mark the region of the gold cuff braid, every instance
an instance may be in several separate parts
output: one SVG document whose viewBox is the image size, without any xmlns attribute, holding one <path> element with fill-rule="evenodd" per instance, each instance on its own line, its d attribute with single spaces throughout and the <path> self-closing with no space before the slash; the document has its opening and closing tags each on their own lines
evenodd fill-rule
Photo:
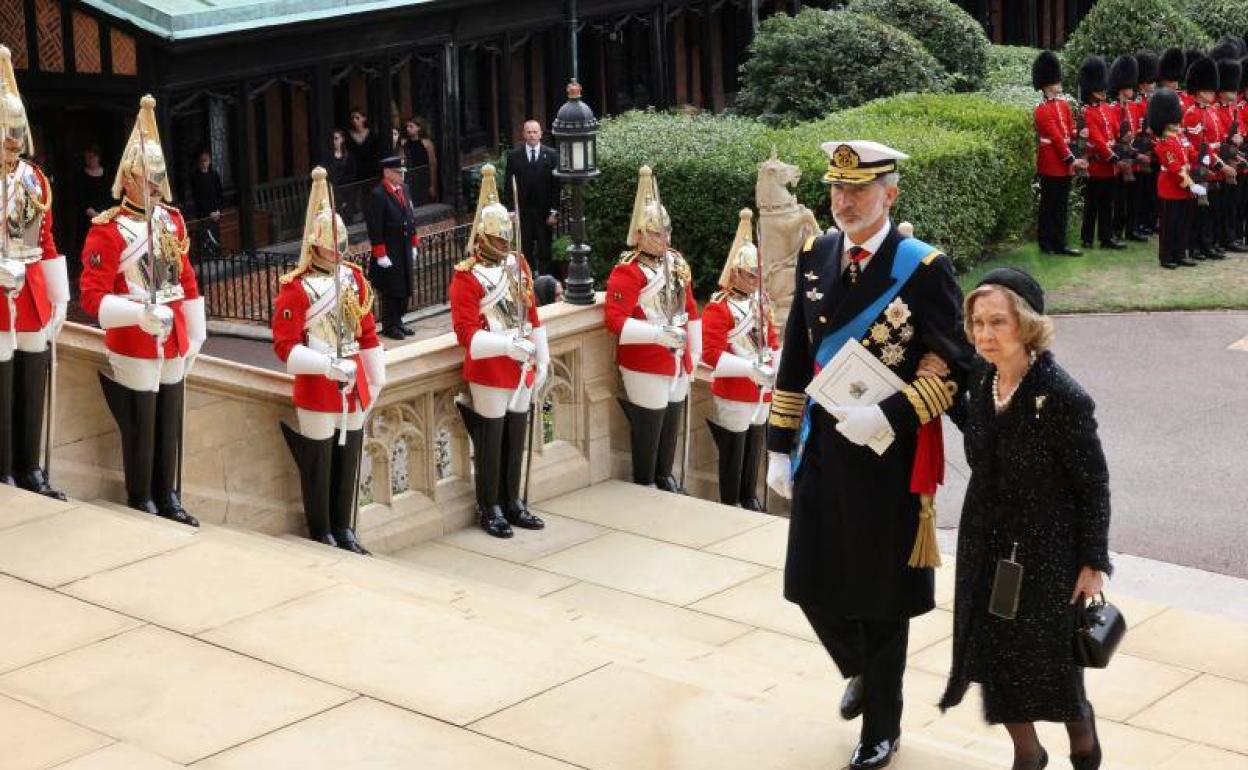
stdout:
<svg viewBox="0 0 1248 770">
<path fill-rule="evenodd" d="M 957 390 L 956 383 L 943 381 L 934 377 L 923 377 L 916 380 L 904 389 L 903 392 L 918 416 L 920 424 L 924 424 L 938 417 L 950 408 L 953 403 L 953 397 Z"/>
<path fill-rule="evenodd" d="M 805 408 L 806 398 L 805 393 L 776 390 L 772 396 L 771 414 L 783 417 L 800 417 Z"/>
<path fill-rule="evenodd" d="M 784 429 L 796 430 L 800 427 L 801 421 L 800 417 L 796 417 L 784 416 L 772 411 L 769 418 L 769 424 L 774 427 Z"/>
</svg>

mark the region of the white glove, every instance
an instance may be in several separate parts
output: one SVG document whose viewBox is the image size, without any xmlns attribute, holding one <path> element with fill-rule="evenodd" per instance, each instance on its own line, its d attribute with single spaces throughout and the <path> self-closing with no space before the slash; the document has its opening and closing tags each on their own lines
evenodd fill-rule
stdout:
<svg viewBox="0 0 1248 770">
<path fill-rule="evenodd" d="M 683 327 L 664 325 L 659 328 L 659 332 L 655 343 L 674 350 L 683 350 L 686 345 L 688 337 L 686 330 Z"/>
<path fill-rule="evenodd" d="M 769 487 L 782 497 L 786 499 L 791 499 L 793 483 L 792 481 L 790 457 L 784 453 L 768 451 L 768 464 L 766 482 Z"/>
<path fill-rule="evenodd" d="M 146 304 L 141 311 L 138 324 L 143 331 L 155 337 L 162 339 L 166 338 L 172 331 L 174 315 L 172 311 L 168 306 L 155 304 Z"/>
<path fill-rule="evenodd" d="M 531 341 L 522 337 L 515 337 L 509 343 L 507 351 L 507 355 L 514 360 L 522 364 L 527 363 L 536 356 L 536 345 Z"/>
<path fill-rule="evenodd" d="M 535 375 L 533 386 L 533 391 L 539 393 L 548 377 L 549 371 L 549 366 L 546 364 L 538 364 Z"/>
<path fill-rule="evenodd" d="M 390 268 L 393 264 L 388 256 L 384 256 L 377 259 L 377 263 L 380 267 L 385 268 Z"/>
<path fill-rule="evenodd" d="M 755 363 L 751 367 L 750 379 L 758 386 L 765 389 L 770 389 L 774 384 L 776 373 L 774 367 L 764 364 Z"/>
<path fill-rule="evenodd" d="M 50 323 L 50 331 L 53 338 L 58 337 L 67 316 L 67 302 L 57 302 L 53 304 L 53 311 Z"/>
<path fill-rule="evenodd" d="M 354 387 L 357 371 L 357 364 L 353 359 L 345 358 L 331 358 L 329 368 L 326 376 L 331 380 L 346 384 L 348 391 Z"/>
<path fill-rule="evenodd" d="M 1203 197 L 1207 195 L 1207 188 L 1203 185 L 1193 183 L 1189 188 L 1192 193 L 1198 197 Z"/>
<path fill-rule="evenodd" d="M 829 411 L 837 419 L 836 430 L 851 442 L 857 445 L 864 445 L 881 434 L 893 432 L 891 426 L 878 405 L 866 406 L 835 407 Z"/>
<path fill-rule="evenodd" d="M 20 294 L 25 282 L 26 268 L 23 263 L 13 260 L 0 260 L 0 290 L 13 294 Z"/>
</svg>

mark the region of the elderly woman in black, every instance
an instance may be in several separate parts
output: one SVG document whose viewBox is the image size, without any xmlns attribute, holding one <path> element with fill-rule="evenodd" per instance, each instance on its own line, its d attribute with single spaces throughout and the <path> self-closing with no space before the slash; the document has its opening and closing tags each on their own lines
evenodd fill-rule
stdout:
<svg viewBox="0 0 1248 770">
<path fill-rule="evenodd" d="M 965 299 L 965 330 L 983 361 L 969 380 L 966 396 L 953 416 L 963 430 L 970 477 L 961 518 L 957 552 L 952 669 L 941 709 L 959 704 L 971 682 L 980 683 L 988 722 L 1004 724 L 1014 743 L 1014 770 L 1039 770 L 1049 763 L 1037 736 L 1034 721 L 1065 722 L 1070 741 L 1070 758 L 1074 770 L 1097 770 L 1102 759 L 1093 710 L 1085 695 L 1083 672 L 1072 656 L 1077 604 L 1099 592 L 1111 567 L 1106 549 L 1110 512 L 1107 467 L 1097 433 L 1093 400 L 1056 362 L 1048 349 L 1054 332 L 1051 320 L 1044 316 L 1043 290 L 1031 276 L 1008 267 L 991 271 Z M 1013 592 L 1006 593 L 1005 610 L 990 601 L 1000 560 L 1010 560 L 1022 565 L 1022 580 L 1013 617 L 1007 620 Z"/>
</svg>

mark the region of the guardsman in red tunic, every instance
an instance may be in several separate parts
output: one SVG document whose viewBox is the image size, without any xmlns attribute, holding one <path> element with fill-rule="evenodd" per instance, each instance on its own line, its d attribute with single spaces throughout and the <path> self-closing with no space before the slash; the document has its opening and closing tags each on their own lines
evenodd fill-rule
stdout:
<svg viewBox="0 0 1248 770">
<path fill-rule="evenodd" d="M 779 348 L 770 302 L 760 284 L 759 252 L 753 241 L 753 215 L 749 209 L 742 209 L 737 232 L 719 281 L 720 290 L 705 307 L 702 314 L 702 362 L 712 369 L 713 416 L 707 420 L 719 452 L 718 470 L 720 502 L 757 511 L 766 510 L 758 495 L 758 475 L 766 444 L 766 427 L 775 375 L 775 362 Z"/>
<path fill-rule="evenodd" d="M 1149 101 L 1148 125 L 1158 139 L 1154 149 L 1158 160 L 1157 189 L 1160 220 L 1158 251 L 1160 266 L 1166 269 L 1175 269 L 1180 266 L 1195 266 L 1196 262 L 1187 257 L 1186 248 L 1195 205 L 1196 193 L 1199 189 L 1190 178 L 1191 162 L 1190 146 L 1183 134 L 1181 126 L 1183 115 L 1180 99 L 1175 91 L 1167 88 L 1159 88 Z"/>
<path fill-rule="evenodd" d="M 1141 50 L 1135 56 L 1138 67 L 1139 79 L 1136 97 L 1131 106 L 1136 120 L 1142 128 L 1143 134 L 1136 146 L 1138 152 L 1135 173 L 1137 181 L 1137 220 L 1130 224 L 1137 233 L 1146 237 L 1156 232 L 1157 223 L 1156 186 L 1153 146 L 1157 137 L 1149 131 L 1147 119 L 1148 103 L 1157 86 L 1159 58 L 1153 51 Z"/>
<path fill-rule="evenodd" d="M 1241 66 L 1241 78 L 1239 86 L 1239 95 L 1234 108 L 1234 112 L 1240 137 L 1239 149 L 1242 158 L 1246 149 L 1244 137 L 1248 135 L 1248 66 Z M 1237 240 L 1248 248 L 1248 183 L 1238 184 L 1239 190 L 1236 213 Z M 1248 169 L 1248 162 L 1241 162 L 1241 174 Z M 1241 60 L 1241 65 L 1246 64 Z"/>
<path fill-rule="evenodd" d="M 207 334 L 204 305 L 189 258 L 189 241 L 181 212 L 166 203 L 171 197 L 155 114 L 155 98 L 143 96 L 140 111 L 121 158 L 111 194 L 122 202 L 93 219 L 83 247 L 80 301 L 84 311 L 97 318 L 105 333 L 105 344 L 112 377 L 100 374 L 104 394 L 121 432 L 127 503 L 132 508 L 194 526 L 199 523 L 182 507 L 180 484 L 185 378 Z"/>
<path fill-rule="evenodd" d="M 1237 172 L 1221 158 L 1221 145 L 1227 133 L 1220 114 L 1214 104 L 1215 95 L 1219 90 L 1219 71 L 1216 61 L 1201 56 L 1188 70 L 1186 84 L 1195 101 L 1184 113 L 1183 126 L 1189 141 L 1197 150 L 1197 164 L 1193 173 L 1193 180 L 1207 188 L 1208 205 L 1197 205 L 1189 245 L 1189 256 L 1196 260 L 1225 258 L 1225 252 L 1218 246 L 1214 225 L 1216 215 L 1224 208 L 1225 180 L 1235 178 Z"/>
<path fill-rule="evenodd" d="M 1116 58 L 1110 67 L 1109 92 L 1115 101 L 1116 117 L 1114 140 L 1116 146 L 1115 151 L 1120 158 L 1113 215 L 1113 234 L 1115 239 L 1142 242 L 1147 241 L 1147 236 L 1135 232 L 1135 224 L 1138 218 L 1138 182 L 1135 173 L 1139 166 L 1141 153 L 1136 150 L 1136 141 L 1143 131 L 1143 115 L 1135 105 L 1135 97 L 1139 76 L 1139 64 L 1134 55 L 1123 55 Z"/>
<path fill-rule="evenodd" d="M 642 166 L 626 243 L 631 249 L 624 252 L 608 278 L 606 289 L 605 319 L 608 329 L 619 338 L 617 359 L 627 397 L 619 400 L 630 422 L 633 480 L 637 483 L 680 494 L 684 491 L 672 471 L 695 362 L 700 359 L 701 332 L 697 306 L 693 296 L 691 269 L 681 254 L 670 247 L 671 221 L 659 197 L 657 183 L 649 166 Z"/>
<path fill-rule="evenodd" d="M 1069 197 L 1073 171 L 1087 168 L 1087 160 L 1077 156 L 1071 146 L 1078 136 L 1070 104 L 1062 95 L 1062 77 L 1060 61 L 1054 53 L 1046 50 L 1041 52 L 1033 63 L 1032 74 L 1032 86 L 1042 92 L 1043 100 L 1033 112 L 1038 141 L 1036 165 L 1040 183 L 1040 198 L 1037 232 L 1041 252 L 1063 255 L 1077 256 L 1083 253 L 1067 245 Z"/>
<path fill-rule="evenodd" d="M 0 45 L 0 125 L 3 129 L 3 167 L 0 171 L 0 205 L 5 213 L 5 229 L 0 237 L 0 482 L 58 499 L 65 499 L 63 494 L 51 488 L 41 457 L 46 405 L 51 383 L 52 347 L 65 319 L 69 293 L 65 258 L 58 253 L 52 232 L 52 192 L 48 179 L 37 165 L 22 156 L 33 152 L 33 140 L 7 47 Z"/>
<path fill-rule="evenodd" d="M 1179 96 L 1183 109 L 1186 110 L 1185 94 L 1182 90 L 1181 85 L 1186 73 L 1186 55 L 1182 49 L 1173 47 L 1165 50 L 1159 58 L 1157 80 L 1157 87 L 1172 90 Z"/>
<path fill-rule="evenodd" d="M 1226 176 L 1217 206 L 1213 213 L 1215 244 L 1224 251 L 1240 253 L 1248 249 L 1239 239 L 1238 210 L 1242 189 L 1248 185 L 1239 182 L 1238 178 L 1242 168 L 1240 153 L 1243 141 L 1243 126 L 1239 123 L 1238 96 L 1244 67 L 1238 58 L 1222 58 L 1217 61 L 1219 81 L 1219 89 L 1214 107 L 1218 112 L 1223 130 L 1219 153 L 1222 160 L 1235 174 Z"/>
<path fill-rule="evenodd" d="M 1084 190 L 1084 212 L 1082 226 L 1082 246 L 1090 249 L 1099 234 L 1100 246 L 1107 249 L 1123 249 L 1126 245 L 1115 238 L 1112 230 L 1113 206 L 1118 175 L 1120 158 L 1113 149 L 1120 126 L 1117 106 L 1107 103 L 1108 73 L 1104 60 L 1097 56 L 1090 56 L 1082 63 L 1079 75 L 1080 97 L 1084 105 L 1083 114 L 1088 143 L 1089 175 Z"/>
<path fill-rule="evenodd" d="M 324 168 L 318 167 L 312 171 L 312 182 L 298 267 L 282 277 L 272 316 L 274 350 L 294 379 L 292 394 L 299 428 L 295 429 L 282 422 L 282 431 L 300 472 L 304 508 L 310 539 L 362 555 L 369 554 L 358 542 L 352 523 L 356 512 L 365 417 L 385 384 L 384 351 L 380 345 L 372 312 L 373 298 L 362 269 L 341 257 L 347 246 L 347 227 L 335 212 Z"/>
<path fill-rule="evenodd" d="M 490 535 L 501 538 L 513 537 L 513 527 L 534 530 L 544 529 L 544 522 L 530 511 L 521 495 L 524 446 L 532 413 L 533 395 L 541 389 L 549 369 L 550 357 L 546 333 L 537 314 L 531 270 L 523 254 L 513 247 L 514 231 L 512 215 L 499 200 L 495 168 L 488 164 L 482 169 L 481 189 L 469 241 L 467 258 L 456 265 L 449 289 L 452 325 L 459 343 L 465 350 L 462 378 L 468 382 L 471 404 L 456 401 L 473 444 L 474 476 L 478 524 Z"/>
</svg>

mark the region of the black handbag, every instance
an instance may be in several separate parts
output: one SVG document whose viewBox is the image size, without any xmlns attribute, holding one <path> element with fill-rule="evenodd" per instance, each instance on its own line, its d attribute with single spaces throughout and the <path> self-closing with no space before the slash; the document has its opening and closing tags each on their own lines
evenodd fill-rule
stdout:
<svg viewBox="0 0 1248 770">
<path fill-rule="evenodd" d="M 1074 658 L 1077 665 L 1087 668 L 1106 668 L 1109 662 L 1125 634 L 1127 629 L 1126 621 L 1119 609 L 1106 601 L 1102 593 L 1086 605 L 1079 608 L 1073 643 Z"/>
</svg>

